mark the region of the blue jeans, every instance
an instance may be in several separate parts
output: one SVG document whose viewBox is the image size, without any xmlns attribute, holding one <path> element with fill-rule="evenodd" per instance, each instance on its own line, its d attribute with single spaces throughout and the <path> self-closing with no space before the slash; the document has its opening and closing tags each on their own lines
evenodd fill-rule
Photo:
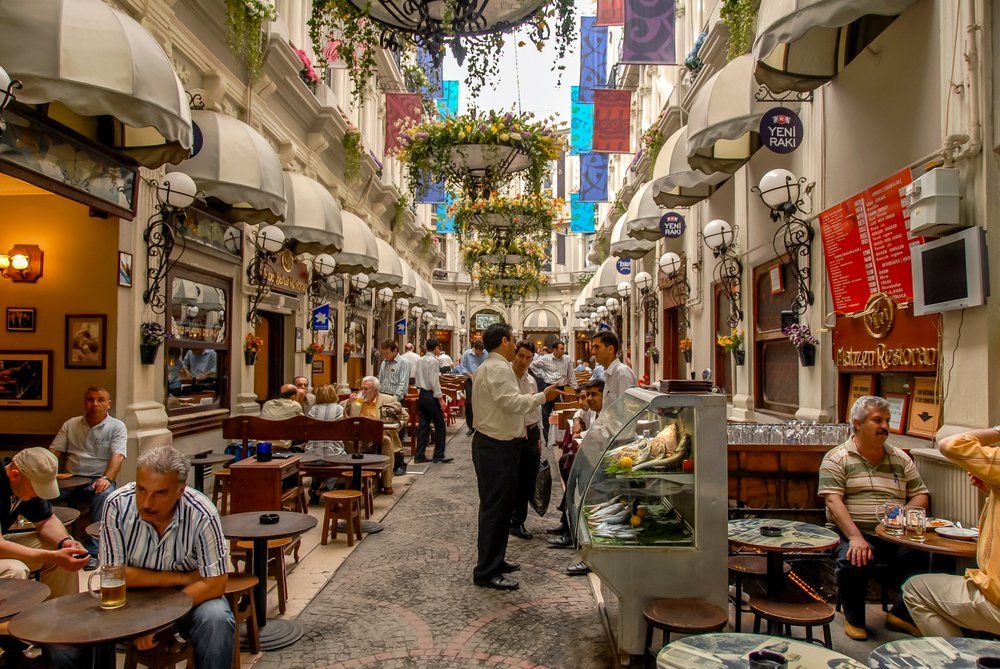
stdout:
<svg viewBox="0 0 1000 669">
<path fill-rule="evenodd" d="M 103 510 L 106 500 L 116 488 L 115 483 L 112 482 L 107 489 L 100 493 L 95 493 L 93 484 L 62 493 L 55 503 L 62 503 L 75 508 L 89 503 L 91 509 L 90 516 L 92 522 L 103 522 Z M 87 533 L 81 542 L 90 555 L 96 557 L 98 553 L 98 541 Z"/>
</svg>

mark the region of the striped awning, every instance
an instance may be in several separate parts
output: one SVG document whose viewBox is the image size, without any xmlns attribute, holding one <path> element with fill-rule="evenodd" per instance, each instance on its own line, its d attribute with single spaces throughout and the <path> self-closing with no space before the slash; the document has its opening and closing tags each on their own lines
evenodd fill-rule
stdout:
<svg viewBox="0 0 1000 669">
<path fill-rule="evenodd" d="M 652 183 L 653 199 L 659 206 L 668 208 L 690 206 L 710 196 L 718 185 L 731 176 L 723 172 L 706 174 L 690 166 L 687 156 L 687 137 L 688 127 L 684 126 L 666 140 L 658 155 L 654 166 Z"/>
<path fill-rule="evenodd" d="M 351 212 L 344 211 L 340 213 L 343 223 L 343 248 L 338 252 L 333 254 L 336 264 L 336 272 L 343 274 L 372 274 L 378 269 L 378 248 L 376 239 L 367 223 Z"/>
<path fill-rule="evenodd" d="M 656 245 L 655 241 L 649 241 L 632 238 L 628 234 L 628 217 L 627 212 L 619 218 L 612 231 L 610 246 L 610 253 L 612 257 L 636 259 L 642 258 L 654 249 Z M 632 197 L 634 201 L 638 194 Z"/>
<path fill-rule="evenodd" d="M 522 331 L 552 331 L 557 332 L 561 330 L 559 317 L 547 309 L 540 309 L 530 313 L 525 317 L 523 322 Z"/>
<path fill-rule="evenodd" d="M 287 208 L 285 220 L 277 224 L 284 232 L 287 244 L 294 254 L 309 253 L 315 255 L 322 253 L 336 253 L 346 246 L 344 219 L 337 201 L 325 186 L 313 179 L 302 174 L 285 171 L 283 175 L 285 196 L 287 201 Z M 340 267 L 339 259 L 337 271 L 342 273 L 351 271 Z M 372 246 L 377 263 L 377 254 L 372 235 Z"/>
<path fill-rule="evenodd" d="M 641 186 L 632 198 L 625 215 L 627 223 L 626 234 L 633 239 L 654 242 L 658 240 L 663 236 L 659 224 L 661 218 L 665 212 L 654 200 L 653 182 L 648 182 Z"/>
<path fill-rule="evenodd" d="M 401 287 L 403 279 L 403 270 L 399 256 L 389 243 L 379 238 L 376 238 L 378 253 L 378 264 L 377 271 L 369 275 L 369 286 L 376 289 L 387 287 L 394 290 Z"/>
</svg>

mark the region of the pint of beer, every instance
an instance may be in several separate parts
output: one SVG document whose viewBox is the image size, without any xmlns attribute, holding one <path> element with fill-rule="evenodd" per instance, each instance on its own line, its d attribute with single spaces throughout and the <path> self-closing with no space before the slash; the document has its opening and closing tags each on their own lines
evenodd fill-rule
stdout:
<svg viewBox="0 0 1000 669">
<path fill-rule="evenodd" d="M 93 597 L 101 600 L 100 608 L 105 609 L 114 609 L 126 605 L 126 590 L 125 565 L 102 565 L 98 571 L 90 575 L 88 582 L 88 590 Z M 93 577 L 99 577 L 100 591 L 93 590 Z"/>
</svg>

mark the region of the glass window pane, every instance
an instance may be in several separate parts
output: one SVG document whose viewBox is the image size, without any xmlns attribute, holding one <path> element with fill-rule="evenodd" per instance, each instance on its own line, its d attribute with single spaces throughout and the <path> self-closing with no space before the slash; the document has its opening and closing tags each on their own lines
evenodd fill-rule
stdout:
<svg viewBox="0 0 1000 669">
<path fill-rule="evenodd" d="M 226 323 L 227 297 L 226 292 L 222 289 L 200 283 L 193 279 L 173 278 L 171 285 L 170 326 L 170 337 L 174 339 L 219 343 L 226 341 L 225 327 Z"/>
<path fill-rule="evenodd" d="M 782 339 L 759 343 L 760 358 L 758 363 L 763 374 L 763 401 L 772 408 L 794 412 L 798 405 L 798 373 L 799 367 L 797 350 L 788 340 Z"/>
<path fill-rule="evenodd" d="M 771 271 L 764 271 L 757 275 L 755 290 L 756 294 L 756 307 L 757 311 L 756 326 L 757 332 L 779 332 L 781 328 L 781 311 L 790 309 L 794 287 L 794 281 L 788 263 L 782 263 L 779 270 L 781 281 L 772 281 Z"/>
<path fill-rule="evenodd" d="M 200 406 L 209 407 L 218 406 L 221 398 L 222 384 L 220 369 L 224 369 L 226 352 L 207 348 L 189 348 L 177 346 L 170 346 L 167 351 L 167 410 L 188 408 Z"/>
</svg>

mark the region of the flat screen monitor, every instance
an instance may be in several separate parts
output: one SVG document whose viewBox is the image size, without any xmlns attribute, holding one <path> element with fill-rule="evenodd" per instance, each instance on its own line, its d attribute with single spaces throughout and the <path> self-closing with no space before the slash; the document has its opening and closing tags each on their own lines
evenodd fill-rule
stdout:
<svg viewBox="0 0 1000 669">
<path fill-rule="evenodd" d="M 986 257 L 985 233 L 978 225 L 960 232 L 910 248 L 914 294 L 914 315 L 922 315 L 983 305 L 988 295 L 988 271 Z"/>
</svg>

